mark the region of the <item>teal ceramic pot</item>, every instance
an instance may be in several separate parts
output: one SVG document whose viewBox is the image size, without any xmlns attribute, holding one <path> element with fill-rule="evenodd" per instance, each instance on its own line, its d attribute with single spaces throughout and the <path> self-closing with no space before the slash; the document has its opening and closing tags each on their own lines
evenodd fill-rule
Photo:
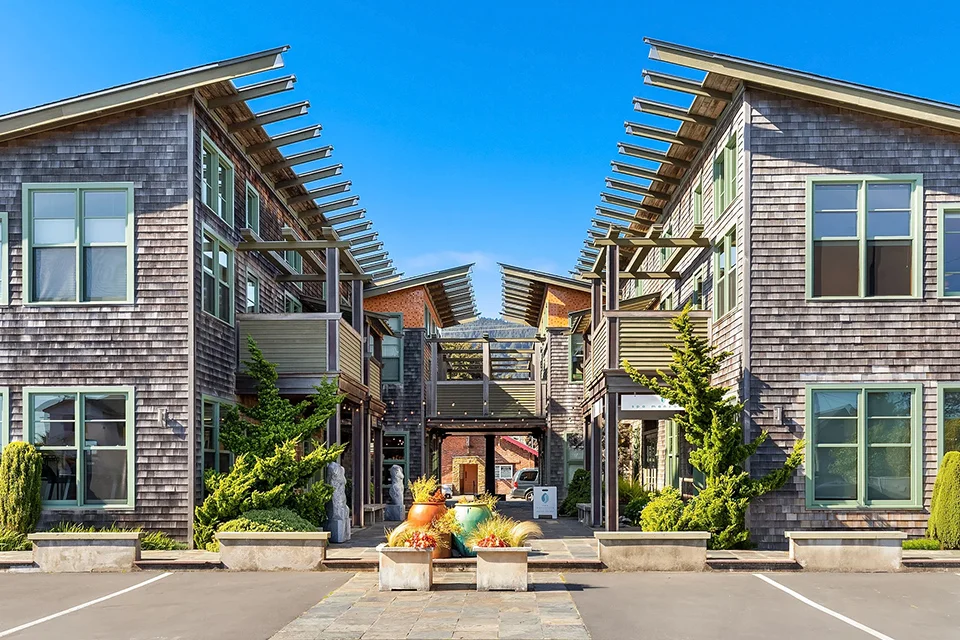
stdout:
<svg viewBox="0 0 960 640">
<path fill-rule="evenodd" d="M 465 544 L 466 539 L 472 534 L 479 524 L 491 517 L 492 511 L 487 505 L 468 503 L 463 503 L 454 505 L 455 514 L 455 518 L 462 528 L 462 532 L 458 535 L 454 535 L 454 547 L 462 557 L 473 557 L 477 554 L 471 549 L 468 549 Z"/>
</svg>

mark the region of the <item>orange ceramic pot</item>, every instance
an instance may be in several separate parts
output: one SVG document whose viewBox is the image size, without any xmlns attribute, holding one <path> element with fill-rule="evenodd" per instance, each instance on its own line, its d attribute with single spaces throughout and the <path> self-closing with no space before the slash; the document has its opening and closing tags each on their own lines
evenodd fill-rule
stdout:
<svg viewBox="0 0 960 640">
<path fill-rule="evenodd" d="M 435 548 L 432 554 L 433 559 L 449 558 L 452 557 L 452 548 L 451 550 L 452 536 L 449 532 L 445 534 L 438 534 L 439 541 L 442 545 Z"/>
<path fill-rule="evenodd" d="M 411 526 L 420 527 L 427 527 L 436 519 L 442 516 L 448 510 L 444 503 L 421 503 L 415 502 L 411 506 L 408 512 L 406 520 Z"/>
</svg>

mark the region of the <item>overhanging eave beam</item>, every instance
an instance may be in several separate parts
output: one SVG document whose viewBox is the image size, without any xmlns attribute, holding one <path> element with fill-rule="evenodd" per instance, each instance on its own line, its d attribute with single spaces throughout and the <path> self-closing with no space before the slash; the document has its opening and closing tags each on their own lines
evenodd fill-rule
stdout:
<svg viewBox="0 0 960 640">
<path fill-rule="evenodd" d="M 733 97 L 731 93 L 715 89 L 704 87 L 702 82 L 655 71 L 643 70 L 642 73 L 645 84 L 660 88 L 667 89 L 728 102 L 732 101 Z"/>
<path fill-rule="evenodd" d="M 274 136 L 268 141 L 251 145 L 245 148 L 246 154 L 253 154 L 312 139 L 320 136 L 322 125 L 316 124 L 311 126 L 280 134 Z"/>
<path fill-rule="evenodd" d="M 238 88 L 236 94 L 211 99 L 207 101 L 208 108 L 215 109 L 249 100 L 292 90 L 297 76 L 289 75 L 280 78 L 272 79 Z"/>
<path fill-rule="evenodd" d="M 228 133 L 234 133 L 296 117 L 302 116 L 308 113 L 310 103 L 306 100 L 301 102 L 254 114 L 253 118 L 232 124 L 227 127 Z"/>
</svg>

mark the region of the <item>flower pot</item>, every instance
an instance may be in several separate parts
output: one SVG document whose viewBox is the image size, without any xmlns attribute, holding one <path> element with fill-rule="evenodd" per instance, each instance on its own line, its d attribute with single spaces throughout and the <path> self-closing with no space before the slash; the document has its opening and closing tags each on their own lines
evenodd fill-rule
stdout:
<svg viewBox="0 0 960 640">
<path fill-rule="evenodd" d="M 477 557 L 477 591 L 499 590 L 520 591 L 527 591 L 527 565 L 529 547 L 474 547 Z"/>
<path fill-rule="evenodd" d="M 476 554 L 465 546 L 465 542 L 479 524 L 491 517 L 492 511 L 489 506 L 475 503 L 460 503 L 455 505 L 455 516 L 462 529 L 461 533 L 454 537 L 454 545 L 459 553 L 466 557 L 472 557 Z"/>
<path fill-rule="evenodd" d="M 379 591 L 406 590 L 429 591 L 432 585 L 433 571 L 431 558 L 434 548 L 422 549 L 407 547 L 389 547 L 381 543 L 377 548 L 379 557 Z"/>
<path fill-rule="evenodd" d="M 406 520 L 414 527 L 424 527 L 428 526 L 437 518 L 443 515 L 448 510 L 444 503 L 425 503 L 415 502 L 411 506 L 407 514 Z"/>
<path fill-rule="evenodd" d="M 448 533 L 438 533 L 436 536 L 440 544 L 434 549 L 432 558 L 437 559 L 450 558 L 452 555 L 452 534 Z"/>
</svg>

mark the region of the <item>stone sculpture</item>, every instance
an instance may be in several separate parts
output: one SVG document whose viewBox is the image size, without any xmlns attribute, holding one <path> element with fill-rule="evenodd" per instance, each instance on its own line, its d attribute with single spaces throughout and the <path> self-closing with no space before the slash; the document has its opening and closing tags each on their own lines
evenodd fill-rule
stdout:
<svg viewBox="0 0 960 640">
<path fill-rule="evenodd" d="M 345 490 L 346 480 L 344 468 L 336 462 L 329 462 L 326 468 L 327 482 L 333 486 L 333 496 L 327 511 L 327 527 L 330 532 L 330 542 L 338 543 L 350 541 L 351 535 L 351 523 Z"/>
<path fill-rule="evenodd" d="M 399 465 L 393 465 L 390 469 L 390 474 L 391 482 L 389 492 L 389 504 L 385 505 L 384 515 L 384 519 L 388 521 L 402 521 L 405 517 L 405 513 L 403 496 L 404 492 L 404 484 L 405 480 L 403 470 Z"/>
</svg>

